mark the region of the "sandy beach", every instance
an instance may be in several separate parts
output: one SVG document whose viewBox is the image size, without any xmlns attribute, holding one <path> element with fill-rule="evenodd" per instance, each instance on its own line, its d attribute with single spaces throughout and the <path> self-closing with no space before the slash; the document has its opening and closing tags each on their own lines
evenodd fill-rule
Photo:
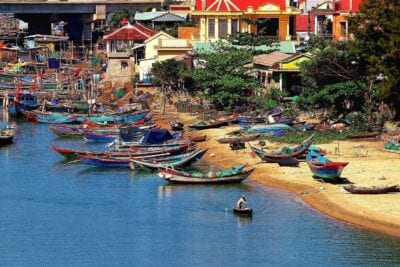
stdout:
<svg viewBox="0 0 400 267">
<path fill-rule="evenodd" d="M 261 159 L 252 157 L 247 143 L 245 149 L 232 151 L 228 144 L 219 144 L 216 139 L 226 136 L 226 134 L 239 128 L 239 126 L 228 126 L 223 128 L 198 131 L 185 131 L 185 137 L 207 134 L 209 140 L 199 143 L 200 147 L 209 149 L 204 159 L 214 164 L 223 167 L 227 167 L 235 164 L 248 163 L 250 167 L 256 167 L 255 171 L 250 178 L 253 181 L 268 186 L 275 187 L 292 192 L 318 211 L 337 219 L 375 231 L 392 235 L 400 236 L 400 193 L 377 195 L 360 195 L 350 194 L 342 188 L 344 184 L 330 184 L 313 179 L 311 171 L 305 162 L 301 162 L 299 167 L 281 167 L 277 164 L 261 163 Z M 357 185 L 364 186 L 382 186 L 400 184 L 400 154 L 390 153 L 384 150 L 383 141 L 338 141 L 328 144 L 317 144 L 327 150 L 327 155 L 331 160 L 348 161 L 349 165 L 344 169 L 342 176 Z M 178 119 L 187 125 L 197 120 L 193 115 L 173 113 L 174 115 L 168 114 L 164 116 L 157 113 L 154 120 L 168 129 L 170 119 Z M 284 145 L 266 141 L 267 150 L 271 151 Z M 250 143 L 257 146 L 258 140 Z"/>
</svg>

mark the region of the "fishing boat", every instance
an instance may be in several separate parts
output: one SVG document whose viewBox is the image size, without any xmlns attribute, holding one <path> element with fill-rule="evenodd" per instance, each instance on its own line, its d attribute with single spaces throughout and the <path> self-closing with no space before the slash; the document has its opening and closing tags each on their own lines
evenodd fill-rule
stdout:
<svg viewBox="0 0 400 267">
<path fill-rule="evenodd" d="M 82 122 L 85 120 L 92 122 L 99 123 L 113 123 L 117 122 L 126 123 L 134 123 L 146 117 L 147 113 L 147 111 L 143 111 L 139 112 L 135 112 L 130 114 L 120 114 L 116 113 L 110 114 L 93 114 L 89 116 L 83 116 L 83 115 L 78 118 L 77 119 L 78 122 Z"/>
<path fill-rule="evenodd" d="M 114 153 L 110 153 L 101 156 L 87 155 L 78 155 L 79 160 L 84 163 L 88 165 L 102 167 L 124 167 L 128 168 L 131 161 L 131 159 L 141 160 L 141 159 L 149 161 L 153 163 L 158 163 L 160 164 L 164 162 L 169 162 L 179 160 L 191 154 L 189 153 L 171 155 L 168 153 L 164 153 L 144 155 L 142 154 L 130 155 L 129 153 L 121 156 L 115 156 Z"/>
<path fill-rule="evenodd" d="M 390 141 L 386 143 L 385 143 L 384 147 L 386 151 L 390 152 L 399 153 L 400 153 L 400 144 L 398 142 Z"/>
<path fill-rule="evenodd" d="M 58 147 L 54 145 L 51 146 L 54 151 L 60 154 L 69 160 L 73 160 L 78 159 L 78 155 L 97 156 L 103 156 L 114 157 L 123 158 L 121 157 L 129 158 L 133 157 L 156 156 L 163 155 L 165 156 L 178 154 L 187 151 L 191 151 L 195 149 L 187 144 L 178 145 L 169 147 L 156 148 L 152 147 L 135 149 L 129 149 L 131 148 L 126 149 L 107 151 L 101 152 L 81 150 L 77 150 L 66 148 Z"/>
<path fill-rule="evenodd" d="M 392 192 L 400 192 L 400 188 L 398 185 L 388 186 L 377 186 L 367 187 L 351 185 L 350 185 L 342 187 L 345 189 L 345 190 L 353 194 L 386 194 Z"/>
<path fill-rule="evenodd" d="M 207 122 L 203 121 L 197 122 L 193 124 L 189 125 L 189 129 L 190 128 L 198 130 L 208 129 L 213 128 L 217 128 L 228 125 L 229 124 L 229 120 L 211 120 Z"/>
<path fill-rule="evenodd" d="M 243 208 L 233 207 L 233 212 L 236 214 L 240 215 L 251 216 L 252 214 L 252 209 L 250 208 Z"/>
<path fill-rule="evenodd" d="M 10 130 L 3 130 L 5 131 L 0 131 L 0 146 L 11 144 L 13 143 L 14 131 Z"/>
<path fill-rule="evenodd" d="M 308 138 L 308 139 L 304 140 L 301 144 L 291 148 L 283 148 L 278 151 L 270 153 L 268 153 L 262 150 L 255 147 L 249 145 L 253 153 L 263 160 L 264 161 L 270 163 L 278 163 L 282 161 L 282 159 L 287 158 L 297 158 L 306 153 L 308 149 L 312 143 L 315 137 L 315 133 Z"/>
<path fill-rule="evenodd" d="M 253 134 L 244 134 L 240 136 L 228 137 L 217 139 L 218 142 L 221 143 L 241 142 L 245 142 L 252 141 L 256 140 L 261 134 L 259 133 L 255 133 Z"/>
<path fill-rule="evenodd" d="M 43 112 L 42 111 L 35 110 L 34 112 L 36 116 L 38 122 L 42 123 L 57 124 L 73 123 L 76 121 L 76 117 L 70 114 L 66 113 Z"/>
<path fill-rule="evenodd" d="M 60 125 L 60 126 L 57 124 L 49 126 L 50 131 L 61 137 L 66 138 L 82 138 L 84 134 L 83 128 L 78 126 L 74 126 L 68 127 L 63 124 Z"/>
<path fill-rule="evenodd" d="M 353 139 L 351 140 L 358 139 L 377 139 L 378 137 L 381 133 L 379 132 L 375 132 L 371 133 L 363 134 L 355 135 L 357 134 L 353 135 L 347 135 L 347 139 Z"/>
<path fill-rule="evenodd" d="M 110 142 L 112 142 L 118 139 L 119 137 L 119 135 L 115 134 L 102 134 L 88 131 L 84 133 L 84 139 L 90 141 Z"/>
<path fill-rule="evenodd" d="M 180 183 L 203 184 L 220 184 L 235 183 L 239 183 L 248 178 L 248 177 L 254 170 L 254 168 L 248 170 L 244 170 L 247 164 L 240 165 L 234 166 L 228 169 L 220 170 L 212 170 L 205 173 L 197 171 L 187 172 L 185 171 L 172 169 L 171 167 L 167 167 L 159 170 L 160 177 L 172 183 Z"/>
<path fill-rule="evenodd" d="M 207 151 L 207 149 L 199 149 L 194 151 L 187 154 L 184 154 L 181 158 L 165 161 L 165 158 L 162 162 L 152 159 L 140 159 L 132 158 L 129 166 L 134 170 L 144 168 L 150 169 L 169 168 L 176 168 L 191 164 L 192 163 L 200 159 Z"/>
<path fill-rule="evenodd" d="M 8 107 L 8 111 L 10 115 L 15 116 L 21 115 L 23 111 L 31 111 L 37 109 L 39 106 L 37 101 L 37 97 L 36 95 L 31 93 L 27 93 L 17 92 L 13 100 L 9 103 Z"/>
<path fill-rule="evenodd" d="M 306 160 L 309 167 L 314 176 L 320 178 L 327 180 L 333 180 L 339 177 L 340 177 L 341 174 L 343 170 L 348 164 L 348 162 L 333 162 L 326 158 L 325 156 L 321 155 L 314 151 L 310 151 L 307 155 L 307 156 Z"/>
<path fill-rule="evenodd" d="M 266 133 L 273 133 L 279 131 L 292 131 L 293 129 L 292 127 L 286 124 L 278 123 L 274 124 L 267 124 L 247 125 L 249 124 L 240 125 L 240 127 L 246 131 L 248 133 L 261 133 L 259 134 Z"/>
</svg>

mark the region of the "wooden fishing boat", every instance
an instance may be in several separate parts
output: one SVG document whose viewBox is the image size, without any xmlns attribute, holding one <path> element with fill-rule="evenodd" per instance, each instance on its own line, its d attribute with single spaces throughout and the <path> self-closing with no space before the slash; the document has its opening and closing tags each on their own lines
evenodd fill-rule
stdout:
<svg viewBox="0 0 400 267">
<path fill-rule="evenodd" d="M 92 122 L 99 123 L 112 123 L 116 122 L 127 123 L 134 123 L 142 119 L 147 115 L 147 111 L 140 111 L 142 112 L 137 112 L 129 114 L 120 114 L 116 113 L 108 114 L 94 114 L 90 116 L 83 116 L 83 115 L 78 118 L 77 117 L 77 121 L 82 122 L 85 120 Z"/>
<path fill-rule="evenodd" d="M 320 178 L 327 180 L 333 180 L 339 177 L 340 177 L 341 174 L 343 170 L 348 164 L 348 162 L 333 162 L 328 159 L 324 156 L 319 154 L 314 151 L 310 151 L 307 155 L 307 156 L 306 160 L 309 167 L 314 176 Z"/>
<path fill-rule="evenodd" d="M 74 126 L 70 127 L 65 127 L 64 125 L 60 127 L 56 124 L 49 127 L 50 131 L 59 136 L 65 138 L 82 138 L 84 134 L 83 128 Z"/>
<path fill-rule="evenodd" d="M 245 165 L 239 165 L 228 169 L 217 171 L 219 170 L 210 171 L 206 173 L 196 172 L 187 172 L 180 170 L 175 170 L 169 167 L 164 168 L 159 170 L 159 175 L 164 179 L 172 183 L 180 183 L 203 184 L 220 184 L 235 183 L 239 183 L 248 178 L 254 170 L 254 168 L 248 170 L 244 170 Z"/>
<path fill-rule="evenodd" d="M 37 97 L 35 94 L 28 93 L 24 93 L 20 92 L 20 88 L 15 95 L 14 99 L 9 103 L 8 107 L 8 111 L 11 116 L 17 116 L 21 115 L 23 111 L 30 111 L 34 110 L 38 108 Z"/>
<path fill-rule="evenodd" d="M 185 153 L 183 157 L 177 159 L 165 161 L 165 157 L 163 161 L 157 161 L 153 159 L 140 159 L 132 158 L 129 166 L 134 170 L 144 168 L 150 169 L 169 168 L 176 168 L 188 165 L 200 159 L 207 151 L 207 149 L 199 149 L 187 154 L 186 155 Z"/>
<path fill-rule="evenodd" d="M 234 213 L 239 215 L 243 215 L 250 216 L 252 215 L 252 209 L 250 208 L 242 208 L 234 207 L 233 210 Z"/>
<path fill-rule="evenodd" d="M 37 110 L 36 110 L 34 112 L 36 116 L 37 120 L 37 122 L 44 123 L 58 124 L 73 123 L 77 120 L 76 119 L 73 115 L 65 113 L 42 112 Z"/>
<path fill-rule="evenodd" d="M 63 148 L 52 145 L 52 149 L 60 154 L 69 160 L 73 160 L 78 159 L 78 155 L 99 156 L 118 157 L 120 158 L 123 157 L 129 158 L 134 157 L 154 156 L 165 155 L 163 156 L 169 155 L 173 155 L 181 153 L 187 151 L 187 152 L 192 151 L 193 147 L 191 147 L 187 144 L 181 144 L 183 145 L 178 145 L 170 147 L 154 148 L 149 148 L 129 149 L 131 148 L 126 149 L 107 151 L 101 152 L 80 150 L 76 150 L 67 148 Z"/>
<path fill-rule="evenodd" d="M 309 138 L 305 140 L 299 145 L 289 149 L 287 152 L 284 148 L 279 151 L 274 153 L 268 153 L 260 149 L 250 146 L 251 150 L 259 157 L 264 161 L 270 163 L 278 163 L 284 158 L 297 158 L 306 153 L 308 148 L 309 148 L 313 141 L 315 137 L 315 133 L 309 137 Z"/>
<path fill-rule="evenodd" d="M 0 146 L 11 144 L 13 143 L 14 132 L 13 131 L 5 130 L 0 132 Z"/>
<path fill-rule="evenodd" d="M 190 136 L 188 139 L 193 142 L 202 142 L 207 140 L 207 135 L 202 135 L 200 136 Z"/>
<path fill-rule="evenodd" d="M 375 139 L 382 133 L 378 132 L 372 132 L 374 133 L 370 133 L 361 135 L 349 135 L 348 134 L 347 139 Z"/>
<path fill-rule="evenodd" d="M 119 134 L 105 134 L 97 133 L 89 131 L 86 131 L 83 136 L 84 136 L 84 139 L 90 141 L 97 141 L 108 142 L 112 142 L 118 139 L 119 138 Z"/>
<path fill-rule="evenodd" d="M 259 134 L 266 133 L 271 133 L 281 131 L 292 131 L 293 129 L 292 127 L 286 124 L 278 123 L 274 124 L 258 124 L 254 125 L 244 124 L 239 126 L 246 131 L 248 133 L 261 133 Z"/>
<path fill-rule="evenodd" d="M 120 156 L 116 156 L 112 153 L 106 154 L 101 156 L 85 155 L 78 155 L 79 160 L 84 163 L 88 165 L 100 167 L 124 167 L 128 168 L 131 161 L 131 159 L 140 160 L 145 160 L 160 164 L 165 162 L 169 162 L 179 160 L 186 157 L 190 155 L 190 153 L 179 154 L 171 155 L 168 153 L 163 153 L 146 155 L 140 154 L 132 155 L 127 154 Z"/>
<path fill-rule="evenodd" d="M 219 120 L 213 121 L 215 120 L 210 120 L 212 121 L 206 122 L 202 121 L 189 125 L 189 129 L 190 128 L 198 130 L 208 129 L 213 128 L 217 128 L 228 125 L 229 124 L 229 120 L 217 121 Z"/>
<path fill-rule="evenodd" d="M 257 139 L 261 134 L 259 133 L 255 133 L 253 134 L 244 134 L 240 136 L 231 137 L 227 137 L 218 139 L 216 140 L 220 143 L 224 143 L 239 142 L 244 142 L 253 141 Z"/>
<path fill-rule="evenodd" d="M 29 110 L 25 110 L 21 112 L 23 113 L 22 114 L 24 118 L 28 121 L 35 122 L 37 122 L 37 117 L 35 113 L 33 111 Z"/>
<path fill-rule="evenodd" d="M 353 194 L 386 194 L 392 192 L 400 192 L 400 188 L 398 185 L 388 186 L 377 186 L 367 187 L 351 185 L 348 185 L 343 187 L 345 190 Z"/>
</svg>

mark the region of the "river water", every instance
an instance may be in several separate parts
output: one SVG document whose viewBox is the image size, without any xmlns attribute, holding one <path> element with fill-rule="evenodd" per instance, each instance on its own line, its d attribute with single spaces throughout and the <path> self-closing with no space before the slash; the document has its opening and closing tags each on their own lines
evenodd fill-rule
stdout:
<svg viewBox="0 0 400 267">
<path fill-rule="evenodd" d="M 254 265 L 267 266 L 272 265 L 301 266 L 386 265 L 391 266 L 400 264 L 400 239 L 360 229 L 327 217 L 310 208 L 293 195 L 279 190 L 267 188 L 248 181 L 238 185 L 206 186 L 170 185 L 154 174 L 134 174 L 128 169 L 102 169 L 84 166 L 78 163 L 66 163 L 61 156 L 51 150 L 50 144 L 91 149 L 103 147 L 104 144 L 85 143 L 79 140 L 70 141 L 58 138 L 48 130 L 48 125 L 24 123 L 19 123 L 14 144 L 0 149 L 0 266 L 27 266 L 99 266 L 167 266 L 171 265 L 242 266 Z M 231 213 L 231 208 L 243 193 L 255 211 L 252 219 L 240 218 Z"/>
</svg>

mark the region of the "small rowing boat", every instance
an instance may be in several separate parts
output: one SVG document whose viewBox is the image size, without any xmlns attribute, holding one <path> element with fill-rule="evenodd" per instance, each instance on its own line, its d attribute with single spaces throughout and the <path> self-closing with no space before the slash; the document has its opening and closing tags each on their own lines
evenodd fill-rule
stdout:
<svg viewBox="0 0 400 267">
<path fill-rule="evenodd" d="M 342 187 L 345 189 L 345 190 L 353 194 L 386 194 L 392 192 L 400 192 L 400 188 L 398 185 L 388 186 L 377 186 L 367 187 L 351 185 L 350 185 Z"/>
</svg>

